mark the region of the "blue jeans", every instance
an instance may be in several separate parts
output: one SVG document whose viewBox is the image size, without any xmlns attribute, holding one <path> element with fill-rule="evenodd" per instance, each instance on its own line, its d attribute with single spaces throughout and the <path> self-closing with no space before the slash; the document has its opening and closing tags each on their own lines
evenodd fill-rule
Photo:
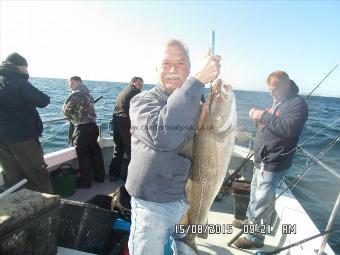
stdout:
<svg viewBox="0 0 340 255">
<path fill-rule="evenodd" d="M 281 171 L 277 172 L 271 172 L 263 170 L 263 165 L 261 169 L 254 167 L 254 171 L 251 184 L 250 200 L 247 211 L 247 216 L 248 220 L 253 220 L 258 217 L 258 216 L 271 202 L 275 196 L 276 189 L 283 177 L 287 174 L 288 170 Z M 256 233 L 258 234 L 246 234 L 246 238 L 251 241 L 259 243 L 263 243 L 265 238 L 264 234 Z M 272 209 L 267 209 L 265 213 L 254 223 L 259 224 L 263 222 L 269 222 L 274 208 L 270 208 Z"/>
<path fill-rule="evenodd" d="M 163 255 L 166 246 L 171 236 L 176 239 L 183 236 L 174 235 L 175 225 L 179 223 L 181 219 L 188 209 L 189 207 L 188 203 L 182 200 L 168 203 L 159 203 L 142 200 L 131 196 L 131 226 L 128 246 L 130 255 Z"/>
</svg>

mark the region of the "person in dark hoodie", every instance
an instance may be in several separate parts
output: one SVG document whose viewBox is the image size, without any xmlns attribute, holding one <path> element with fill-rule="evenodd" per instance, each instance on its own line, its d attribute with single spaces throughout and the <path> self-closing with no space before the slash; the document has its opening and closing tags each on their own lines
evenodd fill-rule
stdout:
<svg viewBox="0 0 340 255">
<path fill-rule="evenodd" d="M 136 95 L 140 93 L 143 86 L 143 79 L 139 77 L 133 77 L 130 82 L 120 93 L 117 97 L 116 100 L 112 121 L 113 138 L 114 144 L 113 157 L 109 168 L 110 178 L 111 181 L 115 181 L 121 174 L 125 181 L 127 174 L 127 167 L 123 167 L 122 165 L 124 153 L 126 153 L 127 157 L 127 162 L 130 162 L 131 154 L 131 148 L 130 119 L 129 114 L 130 102 L 132 98 Z"/>
<path fill-rule="evenodd" d="M 92 178 L 98 182 L 104 182 L 105 176 L 104 164 L 100 147 L 97 141 L 99 134 L 99 130 L 96 124 L 96 116 L 94 106 L 94 99 L 90 94 L 88 89 L 82 82 L 81 78 L 78 76 L 72 76 L 69 81 L 69 85 L 72 92 L 70 96 L 66 100 L 63 107 L 64 116 L 71 121 L 74 126 L 74 130 L 72 136 L 72 145 L 75 146 L 78 158 L 81 175 L 78 181 L 78 188 L 90 188 L 92 183 Z"/>
<path fill-rule="evenodd" d="M 28 181 L 24 187 L 36 191 L 48 193 L 52 193 L 48 172 L 46 169 L 47 166 L 44 160 L 42 147 L 39 141 L 39 136 L 41 136 L 43 129 L 42 121 L 35 107 L 44 108 L 50 103 L 50 98 L 45 94 L 33 86 L 29 81 L 28 65 L 26 59 L 17 53 L 12 53 L 2 63 L 0 67 L 0 163 L 2 163 L 5 187 L 7 188 L 26 178 Z"/>
<path fill-rule="evenodd" d="M 245 224 L 249 224 L 248 220 L 256 224 L 266 224 L 270 221 L 272 210 L 267 210 L 260 218 L 255 221 L 253 220 L 267 207 L 274 197 L 276 188 L 291 166 L 299 138 L 308 117 L 308 108 L 306 103 L 303 98 L 298 95 L 299 90 L 294 81 L 289 78 L 288 74 L 282 71 L 275 71 L 268 76 L 267 81 L 269 91 L 273 98 L 273 104 L 270 110 L 263 110 L 252 108 L 249 113 L 250 117 L 258 129 L 254 145 L 254 171 L 251 186 L 250 200 L 247 211 L 247 220 L 243 221 L 238 220 L 234 220 L 233 225 L 240 228 Z M 253 234 L 248 234 L 244 237 L 237 239 L 234 243 L 237 247 L 246 249 L 253 248 L 259 248 L 263 246 L 265 235 L 258 233 Z"/>
</svg>

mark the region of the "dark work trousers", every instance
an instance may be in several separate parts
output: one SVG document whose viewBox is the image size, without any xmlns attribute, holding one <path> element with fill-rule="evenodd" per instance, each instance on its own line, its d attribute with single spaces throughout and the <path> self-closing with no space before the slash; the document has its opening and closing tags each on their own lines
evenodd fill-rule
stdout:
<svg viewBox="0 0 340 255">
<path fill-rule="evenodd" d="M 95 122 L 79 125 L 75 127 L 72 137 L 73 146 L 75 146 L 78 158 L 80 171 L 81 175 L 80 180 L 80 185 L 85 186 L 91 186 L 92 178 L 99 182 L 103 182 L 105 177 L 105 172 L 103 159 L 101 149 L 97 141 L 99 133 L 99 130 Z"/>
<path fill-rule="evenodd" d="M 44 160 L 43 151 L 40 143 L 37 137 L 27 141 L 19 142 L 11 144 L 0 144 L 0 163 L 2 164 L 4 177 L 5 187 L 8 188 L 13 185 L 25 178 L 29 181 L 22 187 L 37 191 L 52 194 L 52 190 L 51 186 L 48 172 L 46 168 L 47 166 Z"/>
<path fill-rule="evenodd" d="M 113 150 L 113 157 L 110 166 L 110 177 L 113 178 L 120 176 L 125 180 L 127 175 L 127 165 L 129 164 L 131 156 L 131 141 L 130 126 L 130 122 L 129 117 L 117 117 L 112 120 L 113 138 L 114 145 Z M 127 156 L 127 162 L 124 163 L 123 157 L 125 152 Z"/>
</svg>

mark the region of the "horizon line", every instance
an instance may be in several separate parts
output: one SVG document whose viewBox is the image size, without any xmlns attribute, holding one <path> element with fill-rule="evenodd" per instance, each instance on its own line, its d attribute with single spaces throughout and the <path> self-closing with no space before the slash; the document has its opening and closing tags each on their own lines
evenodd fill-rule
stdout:
<svg viewBox="0 0 340 255">
<path fill-rule="evenodd" d="M 117 83 L 128 84 L 128 82 L 116 81 L 98 80 L 97 80 L 86 79 L 82 81 L 99 82 L 106 82 Z M 239 91 L 253 92 L 262 93 L 269 93 L 268 91 L 264 90 L 256 90 L 238 89 L 234 89 L 232 90 Z M 314 96 L 332 98 L 340 98 L 340 94 L 338 95 L 334 95 L 330 96 L 330 95 L 319 94 L 315 93 L 317 94 L 311 95 L 312 97 Z M 46 77 L 42 77 L 30 76 L 30 78 L 49 79 L 54 79 L 65 80 L 69 80 L 66 78 Z M 300 92 L 299 95 L 305 96 L 309 94 L 309 92 Z M 156 86 L 156 84 L 152 83 L 148 83 L 144 82 L 144 84 L 154 86 Z M 205 88 L 210 88 L 206 86 Z"/>
</svg>

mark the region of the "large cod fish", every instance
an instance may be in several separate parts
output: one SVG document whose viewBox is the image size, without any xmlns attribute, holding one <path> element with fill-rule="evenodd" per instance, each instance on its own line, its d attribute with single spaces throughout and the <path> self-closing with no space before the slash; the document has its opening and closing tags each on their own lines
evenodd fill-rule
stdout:
<svg viewBox="0 0 340 255">
<path fill-rule="evenodd" d="M 236 103 L 234 94 L 230 85 L 223 84 L 221 80 L 217 80 L 209 94 L 206 103 L 203 105 L 196 132 L 192 140 L 186 144 L 182 151 L 182 155 L 186 156 L 192 160 L 192 166 L 188 181 L 186 185 L 186 196 L 190 205 L 188 212 L 182 219 L 181 224 L 191 225 L 198 224 L 206 225 L 208 221 L 208 213 L 215 198 L 219 191 L 227 172 L 233 149 L 237 124 Z M 196 250 L 195 239 L 197 235 L 190 232 L 185 238 L 185 243 Z"/>
</svg>

